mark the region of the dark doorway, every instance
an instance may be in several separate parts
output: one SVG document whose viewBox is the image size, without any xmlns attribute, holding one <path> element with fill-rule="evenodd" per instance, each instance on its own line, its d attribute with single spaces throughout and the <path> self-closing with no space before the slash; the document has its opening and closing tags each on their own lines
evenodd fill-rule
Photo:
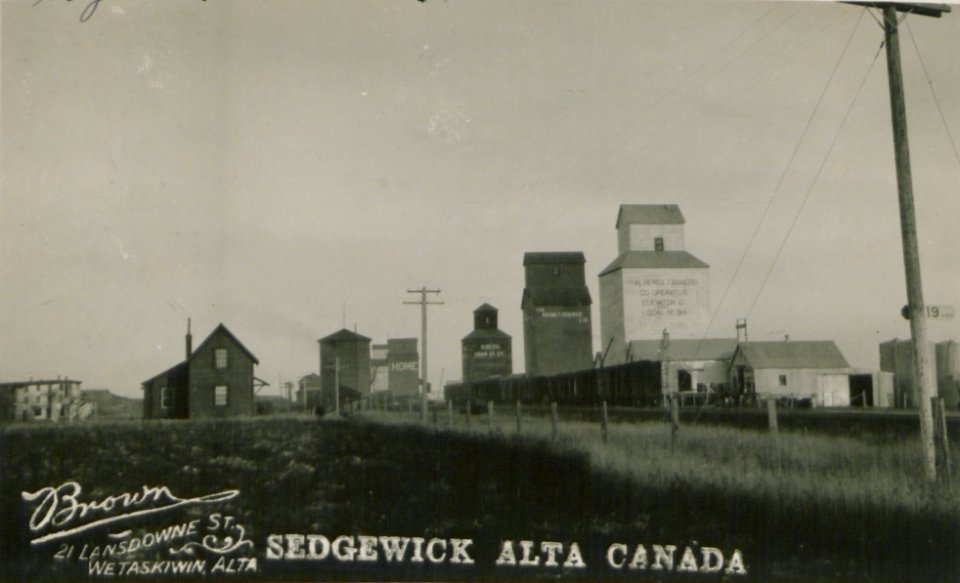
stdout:
<svg viewBox="0 0 960 583">
<path fill-rule="evenodd" d="M 850 396 L 850 405 L 853 407 L 873 407 L 873 378 L 871 374 L 855 374 L 849 376 Z"/>
<path fill-rule="evenodd" d="M 681 391 L 688 391 L 692 390 L 692 376 L 687 370 L 681 369 L 678 372 L 678 389 Z"/>
</svg>

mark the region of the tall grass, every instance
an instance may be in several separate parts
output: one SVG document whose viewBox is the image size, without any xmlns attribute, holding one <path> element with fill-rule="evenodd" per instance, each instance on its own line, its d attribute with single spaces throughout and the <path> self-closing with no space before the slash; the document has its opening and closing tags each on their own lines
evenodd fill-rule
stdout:
<svg viewBox="0 0 960 583">
<path fill-rule="evenodd" d="M 919 439 L 879 443 L 856 438 L 783 432 L 777 438 L 766 432 L 714 426 L 682 426 L 674 439 L 669 423 L 609 424 L 607 441 L 602 440 L 599 423 L 561 422 L 554 441 L 549 418 L 523 418 L 519 436 L 512 411 L 491 419 L 486 415 L 474 416 L 468 429 L 461 414 L 451 426 L 443 414 L 433 430 L 458 434 L 470 433 L 483 442 L 492 438 L 549 445 L 552 452 L 586 454 L 591 471 L 599 474 L 611 501 L 593 527 L 605 536 L 640 536 L 647 540 L 697 540 L 740 547 L 754 563 L 752 572 L 762 580 L 891 581 L 960 580 L 960 489 L 929 484 L 923 471 Z M 417 416 L 370 412 L 366 418 L 378 423 L 418 424 Z M 611 524 L 625 520 L 636 527 L 625 530 Z"/>
<path fill-rule="evenodd" d="M 674 438 L 669 423 L 609 424 L 608 440 L 602 441 L 599 424 L 574 421 L 560 423 L 554 446 L 559 450 L 587 453 L 597 469 L 629 478 L 650 486 L 667 486 L 679 480 L 691 486 L 716 487 L 729 491 L 747 491 L 758 495 L 767 494 L 793 501 L 817 500 L 843 504 L 870 504 L 893 510 L 905 509 L 960 512 L 960 479 L 954 480 L 952 487 L 931 485 L 924 476 L 919 439 L 880 444 L 854 438 L 783 432 L 777 438 L 766 432 L 714 426 L 683 426 Z M 435 426 L 441 430 L 486 434 L 509 435 L 516 432 L 515 416 L 505 413 L 491 419 L 486 415 L 474 416 L 470 429 L 466 427 L 463 415 L 456 416 L 452 427 L 444 414 Z M 525 439 L 552 440 L 551 420 L 541 417 L 523 417 L 521 433 Z M 417 415 L 375 412 L 367 412 L 365 417 L 380 422 L 409 424 L 418 422 Z M 957 469 L 960 458 L 955 455 L 953 467 Z"/>
<path fill-rule="evenodd" d="M 764 431 L 684 425 L 673 440 L 669 423 L 610 424 L 606 442 L 597 423 L 564 421 L 554 441 L 549 418 L 524 417 L 519 436 L 513 414 L 473 416 L 469 430 L 460 414 L 449 427 L 446 413 L 436 423 L 420 424 L 417 414 L 366 413 L 345 420 L 298 416 L 243 420 L 146 422 L 0 427 L 0 516 L 0 580 L 71 579 L 71 573 L 50 572 L 49 557 L 28 546 L 27 511 L 19 493 L 76 479 L 92 498 L 136 490 L 145 483 L 171 485 L 179 495 L 203 495 L 215 488 L 237 488 L 243 495 L 219 508 L 248 526 L 261 554 L 264 535 L 281 532 L 366 533 L 430 536 L 466 536 L 476 539 L 477 565 L 463 571 L 385 570 L 318 572 L 302 564 L 271 565 L 267 578 L 286 579 L 433 580 L 511 578 L 494 566 L 500 539 L 579 541 L 590 560 L 581 580 L 634 577 L 605 570 L 602 556 L 610 543 L 704 545 L 743 550 L 753 580 L 896 581 L 960 580 L 960 505 L 956 488 L 934 488 L 925 481 L 916 440 L 874 442 L 852 437 L 830 437 L 781 431 L 777 441 Z"/>
</svg>

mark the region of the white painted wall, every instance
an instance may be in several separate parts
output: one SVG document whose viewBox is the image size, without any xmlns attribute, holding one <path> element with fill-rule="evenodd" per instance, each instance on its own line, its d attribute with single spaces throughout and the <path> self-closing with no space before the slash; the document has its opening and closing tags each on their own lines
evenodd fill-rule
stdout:
<svg viewBox="0 0 960 583">
<path fill-rule="evenodd" d="M 662 338 L 663 329 L 667 329 L 672 338 L 702 338 L 710 319 L 709 268 L 685 268 L 681 269 L 622 269 L 623 287 L 623 306 L 624 332 L 626 340 L 653 340 Z"/>
<path fill-rule="evenodd" d="M 664 251 L 680 251 L 685 250 L 684 233 L 684 225 L 662 224 L 630 224 L 621 226 L 618 231 L 618 248 L 620 254 L 630 251 L 655 251 L 655 238 L 660 237 L 664 239 Z"/>
</svg>

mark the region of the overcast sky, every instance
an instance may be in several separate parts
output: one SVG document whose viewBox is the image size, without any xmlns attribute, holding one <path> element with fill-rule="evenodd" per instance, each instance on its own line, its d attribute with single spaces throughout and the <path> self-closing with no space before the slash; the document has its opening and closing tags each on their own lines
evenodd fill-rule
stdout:
<svg viewBox="0 0 960 583">
<path fill-rule="evenodd" d="M 905 297 L 885 62 L 876 15 L 854 6 L 821 2 L 721 2 L 380 0 L 101 0 L 91 18 L 80 23 L 85 0 L 2 0 L 0 266 L 0 381 L 67 376 L 127 396 L 140 396 L 140 382 L 183 360 L 186 319 L 192 317 L 195 346 L 221 321 L 260 359 L 256 375 L 275 385 L 317 370 L 317 339 L 346 326 L 379 342 L 420 335 L 420 313 L 408 288 L 439 288 L 444 305 L 430 308 L 430 381 L 436 384 L 461 377 L 460 340 L 472 330 L 472 311 L 485 301 L 500 309 L 500 328 L 514 337 L 514 372 L 523 372 L 522 257 L 526 251 L 584 251 L 593 307 L 594 351 L 600 350 L 598 273 L 616 257 L 615 219 L 621 203 L 678 203 L 686 218 L 686 250 L 711 265 L 712 337 L 733 337 L 736 318 L 748 317 L 750 339 L 834 339 L 853 366 L 878 367 L 878 342 L 910 333 L 899 313 Z M 960 305 L 960 161 L 951 139 L 960 141 L 960 12 L 938 19 L 910 16 L 901 30 L 924 284 L 928 303 Z M 932 339 L 960 338 L 960 319 L 930 323 Z"/>
</svg>

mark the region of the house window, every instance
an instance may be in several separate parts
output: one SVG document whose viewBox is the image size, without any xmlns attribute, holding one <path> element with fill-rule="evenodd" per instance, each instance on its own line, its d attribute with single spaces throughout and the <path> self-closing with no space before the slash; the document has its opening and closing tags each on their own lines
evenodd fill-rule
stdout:
<svg viewBox="0 0 960 583">
<path fill-rule="evenodd" d="M 662 237 L 656 237 L 654 242 L 655 250 L 656 251 L 660 252 L 664 251 L 664 242 Z"/>
<path fill-rule="evenodd" d="M 227 366 L 227 348 L 219 348 L 215 350 L 215 365 L 217 369 L 225 369 Z"/>
<path fill-rule="evenodd" d="M 782 386 L 786 386 L 787 384 L 787 376 L 782 374 L 780 375 L 779 376 L 779 385 Z"/>
<path fill-rule="evenodd" d="M 160 394 L 161 398 L 160 403 L 161 408 L 170 408 L 172 404 L 172 392 L 170 388 L 166 387 L 162 387 Z"/>
<path fill-rule="evenodd" d="M 227 386 L 221 385 L 215 387 L 215 406 L 221 407 L 225 407 L 227 404 Z"/>
</svg>

